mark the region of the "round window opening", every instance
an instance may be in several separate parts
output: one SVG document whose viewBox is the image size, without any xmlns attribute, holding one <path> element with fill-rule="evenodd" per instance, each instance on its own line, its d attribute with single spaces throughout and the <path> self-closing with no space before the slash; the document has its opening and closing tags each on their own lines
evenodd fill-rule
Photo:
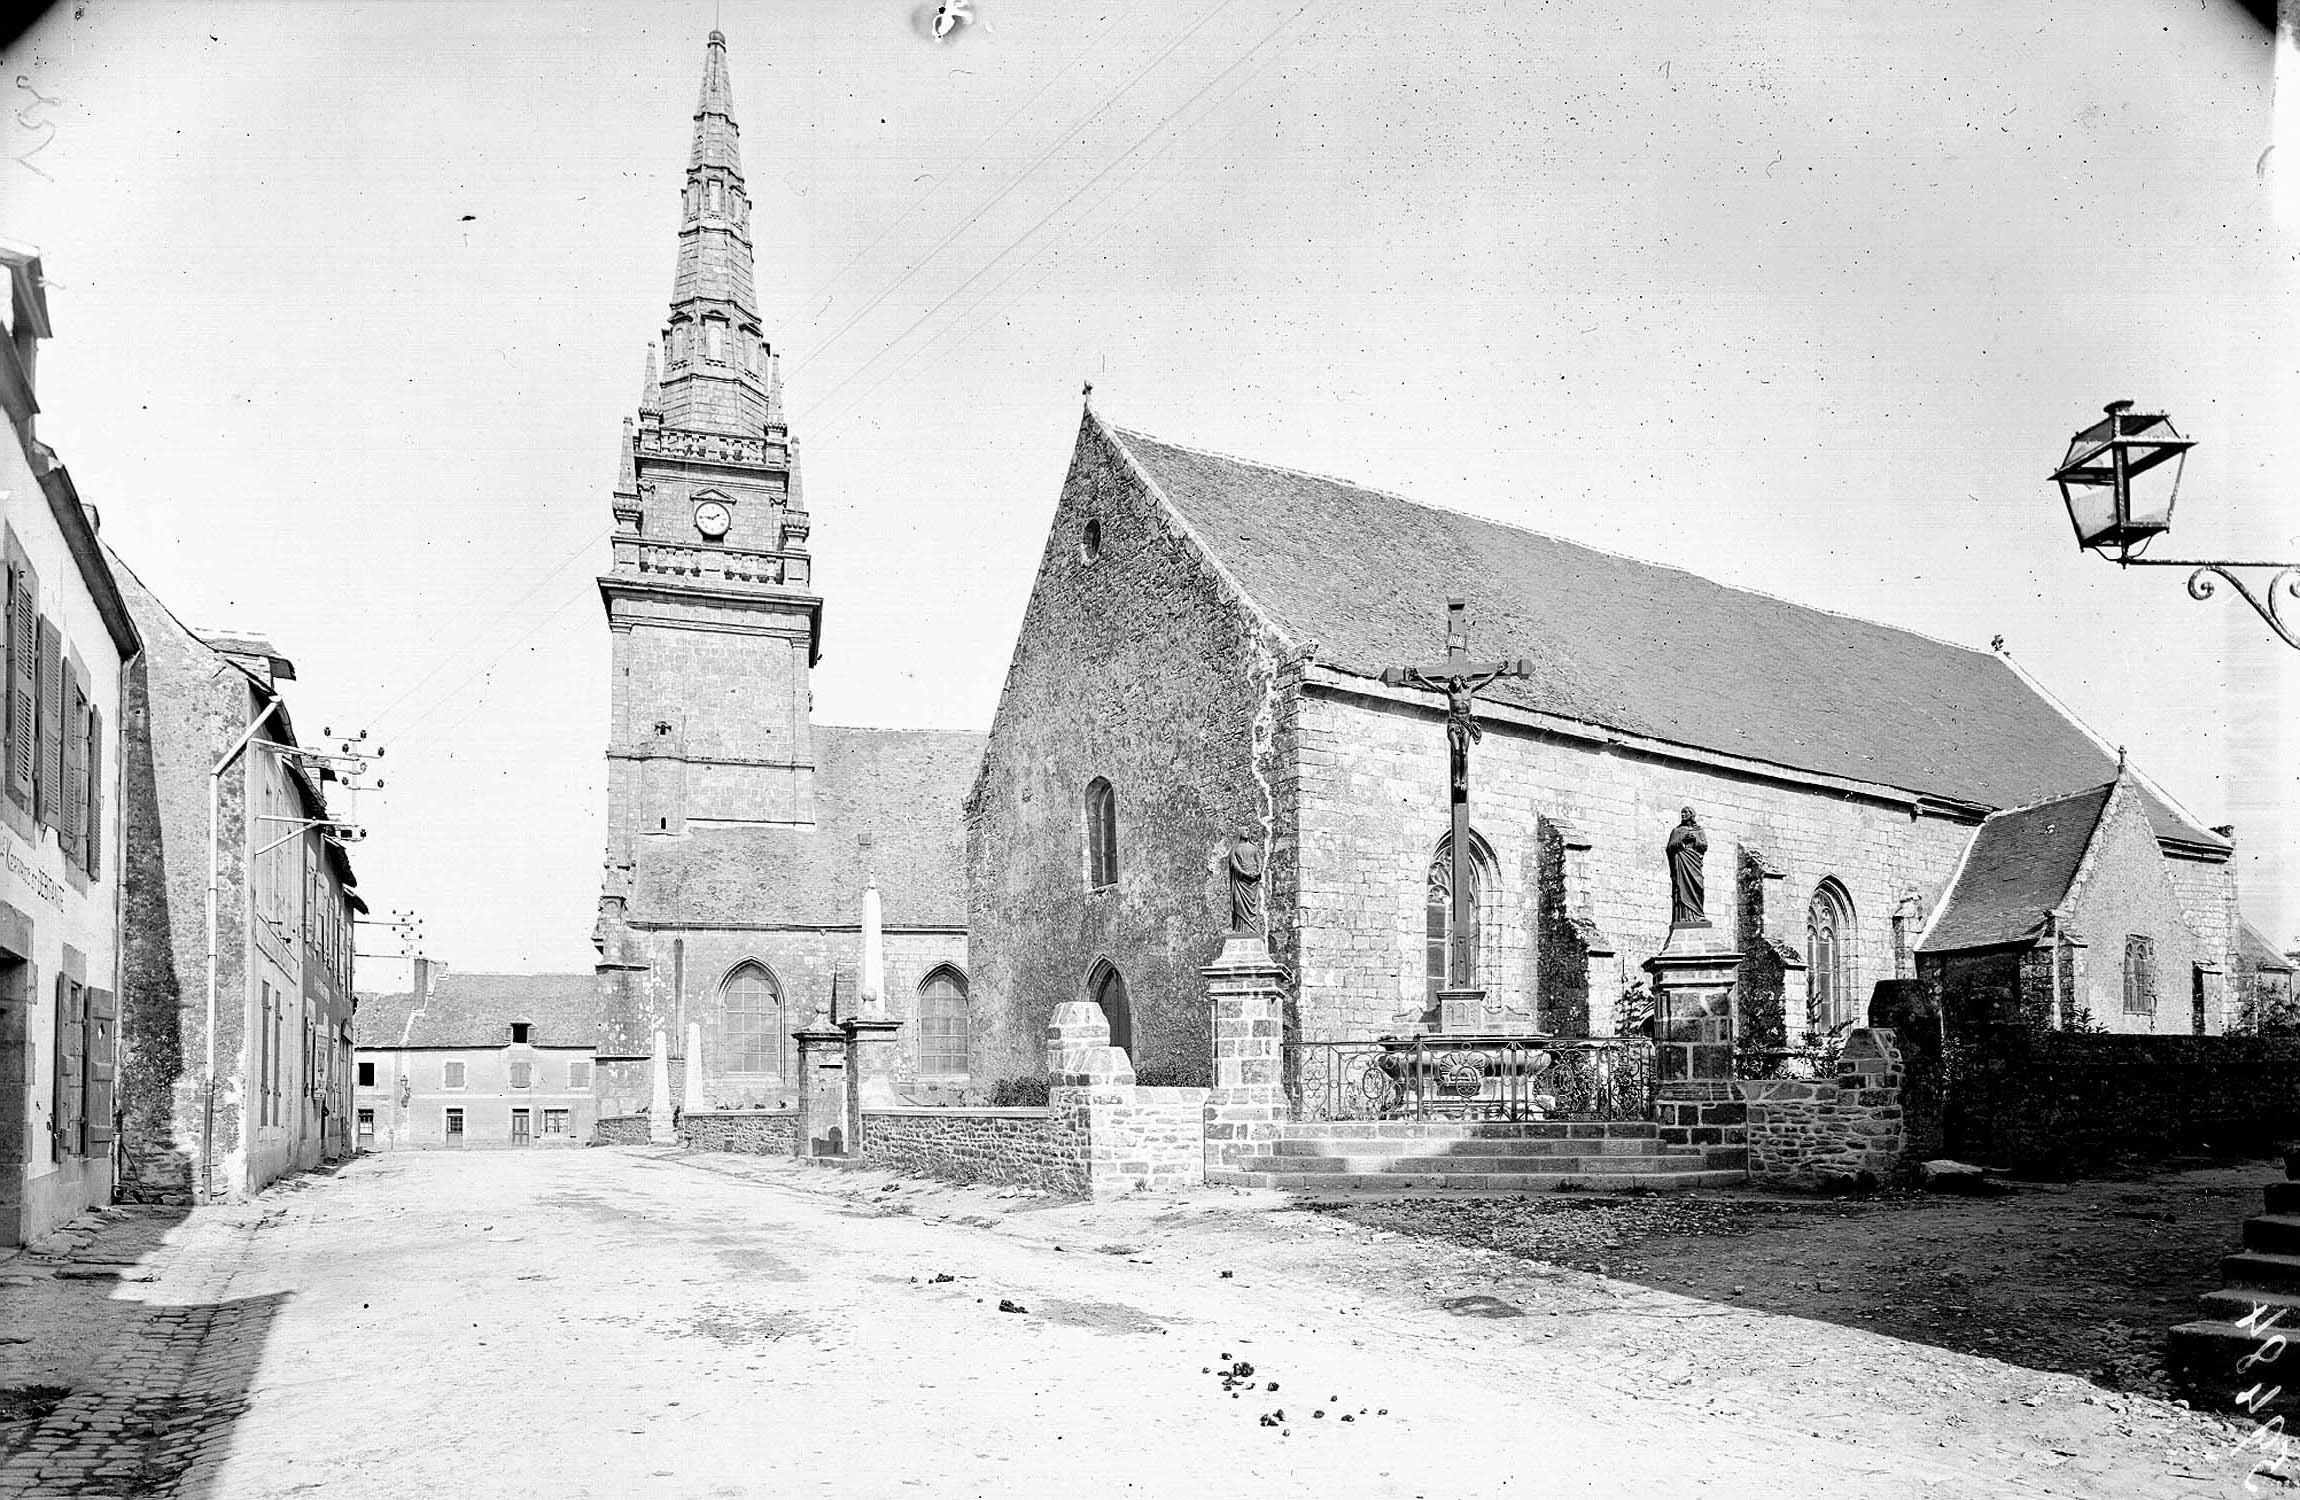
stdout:
<svg viewBox="0 0 2300 1500">
<path fill-rule="evenodd" d="M 1082 557 L 1087 561 L 1091 561 L 1098 557 L 1101 547 L 1102 534 L 1099 518 L 1088 519 L 1083 528 L 1081 546 Z"/>
</svg>

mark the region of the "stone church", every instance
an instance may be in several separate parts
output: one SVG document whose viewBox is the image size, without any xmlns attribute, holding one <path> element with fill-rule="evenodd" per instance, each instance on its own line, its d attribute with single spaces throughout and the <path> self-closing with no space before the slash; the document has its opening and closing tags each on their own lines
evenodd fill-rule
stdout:
<svg viewBox="0 0 2300 1500">
<path fill-rule="evenodd" d="M 657 1027 L 680 1052 L 690 1025 L 699 1026 L 707 1102 L 770 1105 L 790 1098 L 796 1063 L 790 1033 L 825 1007 L 853 1014 L 865 887 L 875 883 L 884 907 L 887 1015 L 904 1020 L 904 1082 L 923 1092 L 965 1084 L 968 981 L 960 805 L 984 743 L 980 734 L 825 726 L 812 721 L 810 675 L 821 654 L 823 625 L 796 439 L 786 420 L 776 354 L 762 326 L 724 36 L 710 33 L 680 209 L 676 270 L 660 353 L 650 348 L 636 420 L 625 419 L 613 496 L 612 569 L 598 580 L 612 641 L 608 851 L 594 939 L 602 1092 L 645 1099 L 642 1063 Z"/>
<path fill-rule="evenodd" d="M 1914 976 L 1920 950 L 1950 962 L 1957 932 L 2017 948 L 2082 936 L 2094 957 L 2084 988 L 2094 1020 L 2126 1029 L 2223 1031 L 2238 928 L 2229 831 L 2201 827 L 2051 703 L 2008 659 L 1310 474 L 1202 452 L 1110 426 L 1085 413 L 966 816 L 975 1077 L 1035 1073 L 1048 1015 L 1066 1000 L 1097 1001 L 1144 1082 L 1206 1083 L 1209 1049 L 1203 979 L 1229 921 L 1228 860 L 1241 838 L 1263 856 L 1270 948 L 1289 973 L 1288 1040 L 1409 1033 L 1435 1020 L 1453 920 L 1444 696 L 1383 681 L 1384 668 L 1428 662 L 1445 646 L 1448 597 L 1467 599 L 1471 653 L 1526 663 L 1480 692 L 1471 790 L 1468 935 L 1489 1029 L 1600 1035 L 1635 1024 L 1639 966 L 1667 941 L 1672 897 L 1662 846 L 1687 807 L 1707 832 L 1707 913 L 1738 954 L 1736 1035 L 1772 1047 L 1859 1022 L 1878 980 Z M 2133 938 L 2153 944 L 2160 1008 L 2123 1000 L 2117 965 Z M 1981 878 L 1975 863 L 2039 873 L 2025 881 Z M 2061 816 L 2003 815 L 2074 797 Z M 1927 943 L 1945 908 L 1955 925 Z"/>
</svg>

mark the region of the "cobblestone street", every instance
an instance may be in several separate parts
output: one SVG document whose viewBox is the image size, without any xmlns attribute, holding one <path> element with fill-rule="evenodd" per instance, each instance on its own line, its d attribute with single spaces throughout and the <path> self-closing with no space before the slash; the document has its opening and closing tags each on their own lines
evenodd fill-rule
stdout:
<svg viewBox="0 0 2300 1500">
<path fill-rule="evenodd" d="M 742 1156 L 618 1150 L 380 1155 L 180 1225 L 119 1291 L 143 1296 L 128 1336 L 0 1469 L 0 1496 L 1180 1494 L 1218 1490 L 1274 1495 L 2183 1495 L 2235 1493 L 2247 1466 L 2224 1426 L 2159 1402 L 2093 1403 L 2081 1382 L 1836 1326 L 1686 1298 L 1505 1255 L 1385 1233 L 1228 1191 L 1088 1207 Z"/>
</svg>

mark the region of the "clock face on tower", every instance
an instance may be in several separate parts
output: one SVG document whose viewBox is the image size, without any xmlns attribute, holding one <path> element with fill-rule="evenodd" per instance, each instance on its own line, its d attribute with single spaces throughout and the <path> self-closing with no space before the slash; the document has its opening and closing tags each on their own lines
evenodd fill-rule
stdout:
<svg viewBox="0 0 2300 1500">
<path fill-rule="evenodd" d="M 696 507 L 694 514 L 695 525 L 702 535 L 713 540 L 718 540 L 726 534 L 731 524 L 731 513 L 725 504 L 713 500 L 704 502 Z"/>
</svg>

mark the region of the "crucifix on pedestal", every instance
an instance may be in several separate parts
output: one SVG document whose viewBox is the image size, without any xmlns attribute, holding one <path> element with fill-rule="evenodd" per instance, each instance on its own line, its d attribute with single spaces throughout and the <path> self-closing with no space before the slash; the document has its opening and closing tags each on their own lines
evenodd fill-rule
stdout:
<svg viewBox="0 0 2300 1500">
<path fill-rule="evenodd" d="M 1523 658 L 1479 663 L 1470 659 L 1466 600 L 1456 597 L 1447 601 L 1446 658 L 1430 667 L 1395 667 L 1383 670 L 1382 681 L 1391 686 L 1415 686 L 1442 693 L 1446 699 L 1446 722 L 1449 751 L 1451 820 L 1449 932 L 1447 950 L 1447 992 L 1466 995 L 1475 990 L 1472 960 L 1476 919 L 1469 903 L 1472 864 L 1469 789 L 1469 750 L 1483 734 L 1473 714 L 1476 690 L 1504 676 L 1531 676 L 1530 663 Z"/>
</svg>

